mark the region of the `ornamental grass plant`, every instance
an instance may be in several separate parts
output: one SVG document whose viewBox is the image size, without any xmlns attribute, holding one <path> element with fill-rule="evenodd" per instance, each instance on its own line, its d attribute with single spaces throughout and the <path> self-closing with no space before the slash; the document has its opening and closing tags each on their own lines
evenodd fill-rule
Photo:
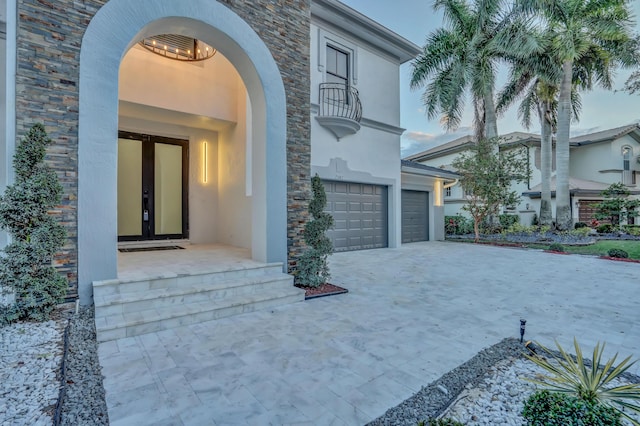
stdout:
<svg viewBox="0 0 640 426">
<path fill-rule="evenodd" d="M 549 349 L 541 345 L 537 344 L 548 358 L 532 355 L 526 355 L 532 362 L 546 370 L 549 374 L 536 379 L 526 379 L 550 391 L 565 394 L 579 399 L 589 404 L 602 404 L 616 410 L 633 425 L 640 426 L 640 422 L 630 416 L 629 412 L 640 414 L 640 383 L 618 384 L 618 379 L 634 365 L 636 361 L 631 361 L 631 355 L 615 365 L 618 357 L 617 353 L 604 364 L 601 363 L 605 345 L 599 343 L 594 347 L 591 365 L 587 365 L 579 344 L 574 337 L 575 357 L 567 353 L 557 341 L 556 345 L 560 355 L 556 355 Z"/>
</svg>

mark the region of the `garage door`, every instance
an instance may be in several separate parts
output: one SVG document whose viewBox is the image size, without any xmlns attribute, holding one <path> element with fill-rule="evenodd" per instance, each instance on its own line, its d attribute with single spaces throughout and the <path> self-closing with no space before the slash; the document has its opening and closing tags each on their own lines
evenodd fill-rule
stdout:
<svg viewBox="0 0 640 426">
<path fill-rule="evenodd" d="M 596 214 L 598 210 L 596 205 L 600 204 L 603 200 L 580 200 L 579 205 L 579 221 L 585 223 L 590 224 L 592 220 L 596 218 Z M 600 220 L 600 222 L 609 223 L 609 221 L 605 220 L 604 221 Z"/>
<path fill-rule="evenodd" d="M 418 191 L 402 190 L 402 243 L 406 243 L 422 241 L 427 241 L 429 238 L 428 231 L 429 227 L 428 212 L 428 192 Z"/>
<path fill-rule="evenodd" d="M 336 252 L 384 247 L 388 247 L 387 192 L 387 186 L 342 182 L 324 181 L 327 198 L 327 211 L 334 217 L 334 228 L 326 233 L 332 241 Z"/>
</svg>

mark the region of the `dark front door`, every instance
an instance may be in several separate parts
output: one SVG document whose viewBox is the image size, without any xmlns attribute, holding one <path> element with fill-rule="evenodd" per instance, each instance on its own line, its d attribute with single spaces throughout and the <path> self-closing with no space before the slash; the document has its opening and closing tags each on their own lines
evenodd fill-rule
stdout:
<svg viewBox="0 0 640 426">
<path fill-rule="evenodd" d="M 184 140 L 119 131 L 118 147 L 118 241 L 133 241 L 159 239 L 188 238 L 188 141 Z"/>
</svg>

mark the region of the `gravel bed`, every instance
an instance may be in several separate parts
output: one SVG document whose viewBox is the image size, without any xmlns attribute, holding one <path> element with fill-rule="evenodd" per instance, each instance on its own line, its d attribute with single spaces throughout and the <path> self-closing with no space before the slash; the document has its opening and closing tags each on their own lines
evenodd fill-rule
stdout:
<svg viewBox="0 0 640 426">
<path fill-rule="evenodd" d="M 61 425 L 105 425 L 109 424 L 101 371 L 98 358 L 93 306 L 81 308 L 78 314 L 72 318 L 69 331 L 67 355 L 65 366 L 65 380 L 66 384 L 61 406 Z"/>
<path fill-rule="evenodd" d="M 420 421 L 438 417 L 458 396 L 467 386 L 474 386 L 479 384 L 496 364 L 509 359 L 522 357 L 524 348 L 518 339 L 508 338 L 496 344 L 481 351 L 468 361 L 452 370 L 422 389 L 414 395 L 397 406 L 388 410 L 384 415 L 369 423 L 370 426 L 381 426 L 410 425 L 414 426 Z"/>
<path fill-rule="evenodd" d="M 548 244 L 557 243 L 569 245 L 590 245 L 595 243 L 598 238 L 594 236 L 583 236 L 571 234 L 561 234 L 550 232 L 544 233 L 534 232 L 530 233 L 523 232 L 519 233 L 512 233 L 504 235 L 500 233 L 496 234 L 480 234 L 481 241 L 497 241 L 515 243 L 535 243 Z M 455 235 L 448 234 L 445 239 L 452 240 L 460 239 L 471 240 L 475 238 L 475 234 Z"/>
<path fill-rule="evenodd" d="M 51 425 L 59 393 L 59 373 L 63 353 L 62 338 L 67 321 L 61 317 L 54 320 L 40 323 L 20 322 L 0 327 L 0 414 L 0 425 Z"/>
<path fill-rule="evenodd" d="M 74 316 L 74 304 L 67 304 L 59 307 L 52 315 L 52 320 L 40 323 L 21 322 L 0 327 L 0 426 L 33 425 L 109 425 L 100 369 L 98 361 L 93 312 L 93 307 L 83 308 Z M 68 324 L 67 347 L 63 376 L 64 338 Z M 56 423 L 56 410 L 60 421 Z"/>
<path fill-rule="evenodd" d="M 525 347 L 516 339 L 508 338 L 480 352 L 470 360 L 423 388 L 413 396 L 387 412 L 368 425 L 408 425 L 415 426 L 419 422 L 434 418 L 447 418 L 458 421 L 468 426 L 496 425 L 519 426 L 525 424 L 521 414 L 525 401 L 537 389 L 536 385 L 526 380 L 543 374 L 547 375 L 546 371 L 524 357 Z M 626 373 L 621 378 L 611 382 L 610 386 L 617 386 L 624 383 L 640 383 L 640 377 Z M 585 365 L 590 366 L 590 361 L 585 359 Z M 623 418 L 623 424 L 630 424 Z M 639 421 L 640 416 L 634 416 Z M 553 351 L 556 356 L 560 355 Z"/>
</svg>

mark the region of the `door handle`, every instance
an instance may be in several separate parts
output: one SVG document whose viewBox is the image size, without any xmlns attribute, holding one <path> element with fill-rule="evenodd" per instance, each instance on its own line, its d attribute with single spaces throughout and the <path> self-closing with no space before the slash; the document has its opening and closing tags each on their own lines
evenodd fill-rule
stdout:
<svg viewBox="0 0 640 426">
<path fill-rule="evenodd" d="M 144 190 L 143 197 L 143 221 L 148 223 L 149 219 L 149 192 L 148 190 Z"/>
</svg>

